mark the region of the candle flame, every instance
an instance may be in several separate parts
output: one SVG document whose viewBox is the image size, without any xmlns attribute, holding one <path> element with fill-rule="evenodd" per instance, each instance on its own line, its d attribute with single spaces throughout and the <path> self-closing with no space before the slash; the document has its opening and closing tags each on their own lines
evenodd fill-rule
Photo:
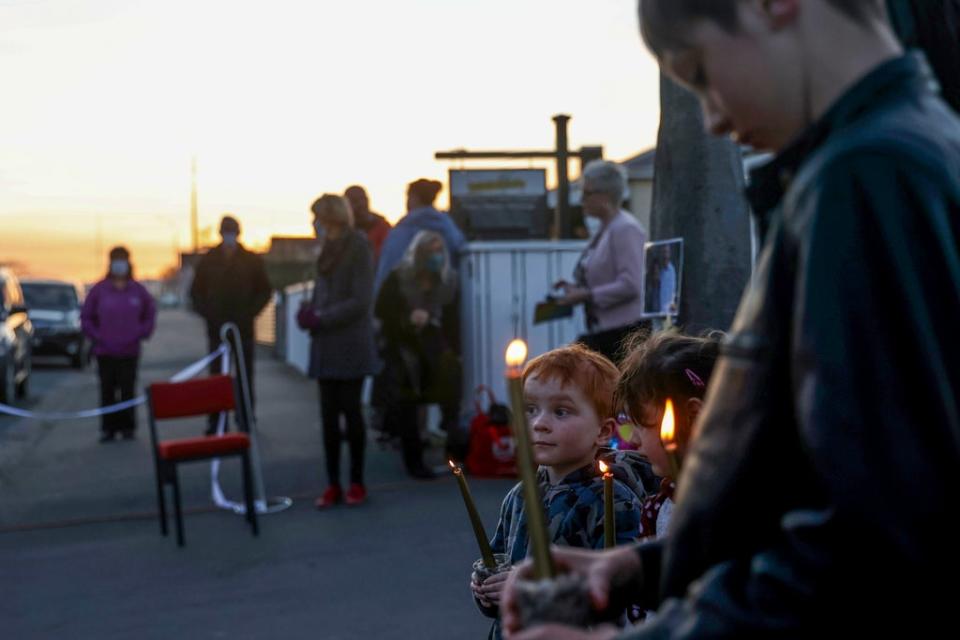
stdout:
<svg viewBox="0 0 960 640">
<path fill-rule="evenodd" d="M 606 465 L 603 461 L 599 461 L 599 465 L 600 471 L 604 474 L 608 473 L 609 469 L 608 465 Z"/>
<path fill-rule="evenodd" d="M 664 446 L 672 445 L 676 445 L 675 434 L 675 418 L 672 400 L 667 398 L 663 418 L 661 423 L 660 438 Z"/>
<path fill-rule="evenodd" d="M 510 367 L 520 367 L 526 359 L 527 355 L 527 345 L 523 340 L 515 339 L 508 346 L 505 357 L 507 365 Z"/>
<path fill-rule="evenodd" d="M 455 464 L 453 460 L 448 460 L 448 463 L 455 474 L 458 470 L 458 468 L 456 464 Z"/>
</svg>

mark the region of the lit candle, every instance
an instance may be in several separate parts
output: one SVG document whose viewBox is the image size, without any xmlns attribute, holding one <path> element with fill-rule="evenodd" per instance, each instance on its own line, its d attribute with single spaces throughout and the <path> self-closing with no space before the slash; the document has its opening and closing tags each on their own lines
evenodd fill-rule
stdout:
<svg viewBox="0 0 960 640">
<path fill-rule="evenodd" d="M 515 453 L 524 499 L 530 548 L 533 557 L 535 573 L 539 579 L 553 578 L 555 574 L 552 559 L 549 552 L 549 536 L 537 476 L 526 418 L 522 384 L 522 367 L 527 355 L 527 345 L 521 340 L 513 340 L 506 350 L 506 361 L 507 365 L 506 378 L 512 413 L 512 426 L 515 443 Z"/>
<path fill-rule="evenodd" d="M 599 461 L 599 465 L 603 480 L 604 492 L 604 548 L 611 548 L 615 546 L 615 526 L 614 511 L 613 488 L 613 475 L 608 466 L 603 461 Z"/>
<path fill-rule="evenodd" d="M 680 469 L 680 462 L 675 424 L 675 415 L 672 400 L 668 398 L 665 405 L 664 415 L 662 420 L 660 434 L 660 439 L 663 446 L 666 451 L 670 464 L 671 479 L 676 481 L 679 475 Z"/>
<path fill-rule="evenodd" d="M 485 566 L 490 569 L 495 569 L 497 565 L 492 550 L 481 520 L 464 475 L 462 469 L 452 461 L 448 461 L 458 482 L 460 489 L 480 550 L 483 561 Z"/>
</svg>

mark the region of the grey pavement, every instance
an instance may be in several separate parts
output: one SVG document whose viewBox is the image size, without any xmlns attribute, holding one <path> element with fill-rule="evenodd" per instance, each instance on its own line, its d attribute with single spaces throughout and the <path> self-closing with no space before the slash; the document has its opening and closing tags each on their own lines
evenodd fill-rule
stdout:
<svg viewBox="0 0 960 640">
<path fill-rule="evenodd" d="M 474 610 L 467 586 L 469 565 L 478 554 L 455 482 L 449 476 L 427 483 L 406 478 L 397 452 L 382 450 L 368 438 L 367 480 L 371 498 L 365 505 L 318 512 L 311 503 L 324 486 L 316 384 L 264 353 L 257 353 L 257 389 L 260 444 L 267 494 L 292 496 L 295 504 L 283 513 L 261 516 L 261 537 L 253 538 L 241 517 L 211 507 L 208 462 L 181 466 L 187 547 L 178 549 L 173 538 L 160 537 L 146 419 L 141 409 L 137 440 L 99 445 L 97 421 L 48 422 L 0 417 L 0 638 L 300 638 L 323 639 L 372 638 L 485 638 L 489 623 Z M 140 370 L 140 382 L 160 381 L 205 354 L 202 323 L 182 311 L 162 311 L 156 336 L 147 344 Z M 50 365 L 38 370 L 27 407 L 37 411 L 69 411 L 97 405 L 95 366 L 81 373 Z M 471 487 L 491 534 L 500 502 L 511 482 L 471 479 Z M 225 460 L 220 474 L 226 495 L 240 498 L 239 465 Z M 202 419 L 169 424 L 167 434 L 187 436 L 203 432 Z"/>
</svg>

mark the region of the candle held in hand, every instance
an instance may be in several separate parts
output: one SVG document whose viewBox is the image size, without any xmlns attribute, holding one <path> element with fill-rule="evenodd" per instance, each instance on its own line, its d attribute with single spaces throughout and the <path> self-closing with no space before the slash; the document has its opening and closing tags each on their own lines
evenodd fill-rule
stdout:
<svg viewBox="0 0 960 640">
<path fill-rule="evenodd" d="M 611 548 L 615 546 L 615 518 L 613 494 L 613 475 L 608 466 L 603 461 L 599 461 L 599 467 L 602 474 L 604 495 L 604 548 Z"/>
<path fill-rule="evenodd" d="M 666 401 L 663 418 L 661 424 L 660 439 L 670 462 L 672 480 L 677 481 L 680 470 L 680 464 L 677 439 L 676 434 L 676 423 L 674 409 L 672 401 L 669 397 Z"/>
<path fill-rule="evenodd" d="M 528 533 L 535 571 L 539 579 L 554 578 L 555 572 L 549 550 L 549 537 L 542 500 L 537 479 L 537 473 L 527 424 L 522 382 L 522 367 L 527 354 L 526 344 L 520 340 L 513 340 L 506 350 L 506 361 L 507 365 L 506 378 L 512 415 L 512 426 L 515 443 L 515 453 L 524 499 Z"/>
<path fill-rule="evenodd" d="M 458 482 L 462 496 L 464 502 L 480 549 L 482 559 L 485 566 L 490 569 L 495 569 L 497 565 L 480 517 L 462 469 L 451 460 L 449 463 Z"/>
</svg>

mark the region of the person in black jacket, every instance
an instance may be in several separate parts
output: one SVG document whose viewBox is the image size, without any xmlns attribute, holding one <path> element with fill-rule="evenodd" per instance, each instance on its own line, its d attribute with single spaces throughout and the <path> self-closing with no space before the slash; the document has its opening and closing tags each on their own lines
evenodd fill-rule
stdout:
<svg viewBox="0 0 960 640">
<path fill-rule="evenodd" d="M 206 320 L 209 351 L 215 350 L 221 342 L 220 329 L 226 323 L 235 323 L 239 330 L 252 403 L 254 402 L 254 320 L 270 300 L 271 288 L 262 258 L 248 250 L 239 243 L 240 224 L 233 216 L 225 215 L 220 224 L 221 244 L 207 252 L 197 264 L 191 289 L 191 297 L 194 310 Z M 207 435 L 212 434 L 216 428 L 216 415 L 211 415 Z M 211 364 L 211 373 L 215 374 L 221 372 L 219 360 Z"/>
<path fill-rule="evenodd" d="M 430 479 L 435 474 L 423 464 L 421 441 L 418 428 L 417 409 L 420 404 L 439 403 L 443 416 L 443 427 L 449 436 L 455 433 L 459 407 L 460 364 L 458 352 L 457 281 L 456 273 L 450 266 L 449 256 L 442 235 L 432 231 L 420 231 L 412 240 L 402 261 L 387 277 L 379 290 L 374 313 L 380 323 L 381 350 L 384 366 L 380 383 L 386 395 L 383 420 L 385 428 L 396 431 L 400 437 L 407 472 L 415 478 Z"/>
<path fill-rule="evenodd" d="M 325 453 L 329 485 L 315 503 L 316 508 L 328 508 L 344 499 L 349 506 L 362 503 L 367 495 L 363 479 L 365 427 L 361 411 L 361 395 L 364 377 L 376 369 L 371 311 L 373 280 L 373 253 L 363 233 L 354 229 L 351 209 L 345 198 L 326 193 L 313 204 L 315 233 L 323 244 L 317 264 L 317 274 L 310 301 L 301 306 L 297 317 L 300 327 L 311 332 L 309 375 L 318 380 Z M 340 482 L 341 414 L 346 424 L 346 437 L 350 453 L 350 485 L 344 497 Z"/>
<path fill-rule="evenodd" d="M 666 72 L 698 94 L 708 128 L 777 155 L 751 175 L 749 196 L 766 235 L 753 277 L 722 349 L 679 481 L 670 534 L 662 541 L 607 555 L 557 553 L 557 564 L 588 576 L 595 607 L 625 597 L 659 609 L 652 622 L 622 634 L 609 626 L 589 632 L 543 625 L 513 638 L 808 638 L 827 631 L 839 637 L 934 637 L 955 624 L 955 590 L 949 587 L 960 568 L 960 546 L 945 519 L 960 499 L 960 121 L 939 94 L 923 54 L 903 52 L 885 17 L 883 0 L 761 0 L 640 0 L 643 35 Z M 517 631 L 513 583 L 506 587 L 505 627 Z"/>
</svg>

